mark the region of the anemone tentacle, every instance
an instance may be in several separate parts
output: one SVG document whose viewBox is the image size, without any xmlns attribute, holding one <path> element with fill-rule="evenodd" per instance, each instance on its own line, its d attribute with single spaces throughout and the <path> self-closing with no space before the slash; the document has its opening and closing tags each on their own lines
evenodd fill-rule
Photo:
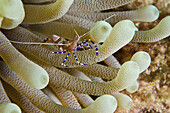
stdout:
<svg viewBox="0 0 170 113">
<path fill-rule="evenodd" d="M 90 96 L 86 94 L 82 94 L 75 92 L 72 93 L 76 96 L 76 97 L 83 108 L 85 108 L 92 104 L 94 101 Z M 77 77 L 83 80 L 91 81 L 92 80 L 83 73 L 74 69 L 68 68 L 70 69 L 65 68 L 67 69 L 62 69 L 64 70 L 71 75 L 75 77 Z"/>
<path fill-rule="evenodd" d="M 1 78 L 0 80 L 0 93 L 1 97 L 0 100 L 0 104 L 5 104 L 11 102 L 6 93 L 4 89 L 3 85 L 1 81 Z"/>
<path fill-rule="evenodd" d="M 77 67 L 73 68 L 84 73 L 87 75 L 90 75 L 106 79 L 111 79 L 115 78 L 118 72 L 119 68 L 115 68 L 109 67 L 103 65 L 97 64 L 94 64 L 90 65 L 81 67 Z M 98 71 L 93 71 L 96 70 Z"/>
<path fill-rule="evenodd" d="M 75 17 L 67 14 L 66 13 L 63 17 L 55 21 L 63 23 L 72 24 L 82 27 L 86 29 L 90 29 L 91 27 L 94 23 L 93 21 L 84 19 L 79 17 Z"/>
<path fill-rule="evenodd" d="M 0 55 L 2 58 L 14 72 L 18 74 L 27 84 L 34 88 L 40 89 L 45 88 L 49 81 L 48 73 L 42 68 L 36 64 L 29 60 L 16 49 L 10 42 L 2 32 L 0 32 Z M 19 68 L 16 68 L 17 67 Z"/>
<path fill-rule="evenodd" d="M 115 94 L 111 94 L 117 99 L 118 103 L 118 106 L 124 109 L 129 109 L 133 106 L 133 102 L 131 98 L 128 96 L 124 94 L 120 93 L 113 93 Z"/>
<path fill-rule="evenodd" d="M 6 113 L 14 108 L 20 113 L 21 109 L 17 106 L 21 106 L 22 112 L 72 113 L 111 113 L 115 112 L 117 105 L 124 109 L 129 110 L 133 104 L 132 99 L 128 96 L 119 92 L 120 91 L 125 89 L 130 93 L 137 91 L 141 82 L 137 81 L 138 76 L 147 69 L 151 61 L 149 54 L 143 51 L 139 51 L 133 55 L 130 61 L 126 62 L 121 66 L 116 58 L 112 55 L 124 46 L 130 42 L 137 42 L 145 43 L 158 41 L 169 36 L 170 31 L 169 18 L 170 16 L 164 17 L 155 28 L 147 31 L 136 31 L 137 29 L 132 21 L 138 21 L 153 22 L 158 18 L 159 14 L 158 8 L 152 5 L 148 5 L 141 8 L 139 1 L 135 1 L 135 4 L 125 6 L 125 8 L 136 10 L 124 11 L 112 11 L 118 7 L 129 3 L 135 0 L 21 0 L 0 0 L 0 84 L 0 95 L 4 95 L 0 97 L 0 111 Z M 71 54 L 64 63 L 70 67 L 66 67 L 62 66 L 62 63 L 68 52 L 72 53 Z M 88 94 L 97 96 L 101 96 L 94 101 Z M 75 57 L 80 62 L 89 66 L 82 66 L 75 61 Z M 54 52 L 62 52 L 66 50 L 66 54 L 51 54 Z M 55 34 L 59 38 L 56 42 L 55 37 L 50 37 Z M 74 48 L 76 48 L 75 56 L 72 54 Z M 166 8 L 165 8 L 160 12 L 162 16 Z M 8 97 L 18 105 L 11 103 Z M 86 45 L 81 42 L 83 41 L 87 42 Z M 139 29 L 141 29 L 141 24 L 139 24 Z M 73 46 L 72 42 L 76 42 Z M 131 8 L 135 5 L 136 8 Z M 129 52 L 132 53 L 137 50 Z M 111 94 L 109 95 L 102 95 L 104 94 Z M 138 27 L 138 22 L 136 24 Z M 44 78 L 46 82 L 44 83 Z"/>
<path fill-rule="evenodd" d="M 68 10 L 72 4 L 74 0 L 57 0 L 55 3 L 46 5 L 24 5 L 25 13 L 25 17 L 23 21 L 24 24 L 36 24 L 45 23 L 61 18 Z"/>
<path fill-rule="evenodd" d="M 76 31 L 80 36 L 85 33 L 89 31 L 88 30 L 79 26 L 74 25 L 72 24 L 60 23 L 56 21 L 52 21 L 54 22 L 46 23 L 47 24 L 31 25 L 30 24 L 29 29 L 31 29 L 31 31 L 35 31 L 42 34 L 46 35 L 48 37 L 53 36 L 51 35 L 55 34 L 63 38 L 68 39 L 74 39 L 76 35 L 74 31 L 75 29 Z"/>
<path fill-rule="evenodd" d="M 74 92 L 72 92 L 61 87 L 57 87 L 57 85 L 55 84 L 50 83 L 49 86 L 51 86 L 51 87 L 55 93 L 55 94 L 58 98 L 62 104 L 62 105 L 70 108 L 81 109 L 81 105 L 79 103 L 77 99 L 73 93 Z"/>
<path fill-rule="evenodd" d="M 93 82 L 85 80 L 79 79 L 81 78 L 74 77 L 67 73 L 60 70 L 53 66 L 49 65 L 44 62 L 41 62 L 41 60 L 39 60 L 27 54 L 27 58 L 28 56 L 30 59 L 38 64 L 46 70 L 49 74 L 50 81 L 49 85 L 53 86 L 55 89 L 58 85 L 58 87 L 62 87 L 66 89 L 70 90 L 74 92 L 89 94 L 94 95 L 110 94 L 116 92 L 120 91 L 126 88 L 131 85 L 131 83 L 137 79 L 139 75 L 139 67 L 136 62 L 132 61 L 130 61 L 124 64 L 124 66 L 122 66 L 118 72 L 117 77 L 111 81 L 107 82 L 99 83 L 101 82 Z M 148 58 L 146 58 L 145 60 L 144 58 L 144 62 L 148 62 Z M 56 75 L 60 75 L 61 76 L 56 76 Z M 104 88 L 107 87 L 107 89 Z M 24 54 L 26 55 L 25 52 Z M 71 81 L 73 82 L 70 82 Z M 132 82 L 129 82 L 130 81 Z"/>
<path fill-rule="evenodd" d="M 112 55 L 108 57 L 104 60 L 104 63 L 110 67 L 116 68 L 120 68 L 121 66 L 118 60 Z"/>
<path fill-rule="evenodd" d="M 80 61 L 84 64 L 93 64 L 97 62 L 99 62 L 105 59 L 109 56 L 117 51 L 122 47 L 126 45 L 127 43 L 131 41 L 135 32 L 136 28 L 132 22 L 128 20 L 124 20 L 115 25 L 112 30 L 110 34 L 103 44 L 98 49 L 99 56 L 96 56 L 96 50 L 94 49 L 83 51 L 75 52 L 76 55 L 79 60 Z M 65 67 L 61 65 L 61 64 L 65 57 L 66 57 L 67 53 L 61 54 L 52 54 L 52 51 L 50 51 L 46 48 L 41 46 L 27 45 L 18 44 L 14 44 L 14 46 L 20 50 L 25 51 L 25 52 L 33 55 L 33 56 L 37 55 L 36 56 L 42 59 L 46 62 L 50 63 L 55 66 L 60 67 Z M 38 40 L 41 41 L 37 36 L 30 32 L 22 28 L 18 27 L 18 28 L 13 30 L 7 31 L 4 32 L 7 37 L 11 40 L 16 40 L 22 42 L 26 41 L 29 42 L 34 41 L 34 42 Z M 69 67 L 75 67 L 80 65 L 76 63 L 78 62 L 75 62 L 73 54 L 72 56 L 71 54 L 68 60 L 67 58 L 66 64 L 67 66 L 67 62 Z M 34 50 L 39 50 L 39 52 L 38 52 Z M 10 36 L 14 34 L 16 35 L 12 36 Z M 123 38 L 126 37 L 126 39 Z"/>
<path fill-rule="evenodd" d="M 170 16 L 166 16 L 168 17 L 164 17 L 157 26 L 149 30 L 145 31 L 136 31 L 136 32 L 133 39 L 132 38 L 132 42 L 147 43 L 155 42 L 165 38 L 169 36 L 170 36 Z"/>
<path fill-rule="evenodd" d="M 69 11 L 77 12 L 78 11 L 82 11 L 80 12 L 87 11 L 98 11 L 105 10 L 121 6 L 129 3 L 135 0 L 120 0 L 122 1 L 118 0 L 74 0 L 74 2 L 72 6 L 71 6 Z"/>
<path fill-rule="evenodd" d="M 55 0 L 21 0 L 24 2 L 22 3 L 29 4 L 36 4 L 49 3 L 57 1 Z"/>
<path fill-rule="evenodd" d="M 30 113 L 34 112 L 39 113 L 45 113 L 36 107 L 26 98 L 24 96 L 11 86 L 5 82 L 3 80 L 3 83 L 5 90 L 10 98 L 12 99 L 12 101 L 19 105 L 20 105 L 20 106 L 22 109 L 23 110 L 26 112 Z"/>
<path fill-rule="evenodd" d="M 5 104 L 0 104 L 0 109 L 1 113 L 13 113 L 11 112 L 17 113 L 21 113 L 21 110 L 16 104 L 12 103 L 7 103 Z"/>
<path fill-rule="evenodd" d="M 18 26 L 23 21 L 25 14 L 23 4 L 21 0 L 11 0 L 9 1 L 5 0 L 1 0 L 0 3 L 0 28 L 7 29 L 12 29 Z"/>
<path fill-rule="evenodd" d="M 40 109 L 46 112 L 54 113 L 53 112 L 61 113 L 65 112 L 66 113 L 87 113 L 91 112 L 98 113 L 103 113 L 106 109 L 107 107 L 107 112 L 110 113 L 114 112 L 117 106 L 117 102 L 115 98 L 112 96 L 108 95 L 104 95 L 98 98 L 95 102 L 85 109 L 73 109 L 61 106 L 62 105 L 58 105 L 54 102 L 47 96 L 41 91 L 38 89 L 34 89 L 30 87 L 26 84 L 14 73 L 10 70 L 4 62 L 0 61 L 0 74 L 1 78 L 12 86 L 16 88 L 17 92 L 18 91 L 28 99 L 29 99 L 31 103 L 32 103 Z M 106 104 L 102 104 L 103 101 Z"/>
<path fill-rule="evenodd" d="M 159 11 L 155 6 L 151 5 L 146 5 L 148 6 L 145 6 L 136 10 L 127 11 L 107 12 L 68 12 L 67 14 L 72 16 L 77 17 L 84 19 L 93 21 L 94 22 L 100 21 L 107 19 L 107 20 L 106 21 L 110 23 L 112 25 L 113 25 L 118 22 L 122 20 L 128 19 L 133 21 L 137 21 L 152 22 L 158 19 L 159 15 Z M 106 18 L 110 17 L 112 18 L 108 19 Z M 64 19 L 64 16 L 63 17 Z"/>
<path fill-rule="evenodd" d="M 57 104 L 62 105 L 61 101 L 57 98 L 54 92 L 49 85 L 45 88 L 40 90 L 49 97 L 51 98 L 49 99 L 51 99 Z"/>
<path fill-rule="evenodd" d="M 70 90 L 76 92 L 82 93 L 95 95 L 110 94 L 112 92 L 116 92 L 121 90 L 128 86 L 128 84 L 131 84 L 127 81 L 131 80 L 134 81 L 138 76 L 139 73 L 137 72 L 138 70 L 138 66 L 135 72 L 133 74 L 129 75 L 131 73 L 127 72 L 123 73 L 120 69 L 116 78 L 109 82 L 102 83 L 94 82 L 87 81 L 79 79 L 80 78 L 73 77 L 70 75 L 61 71 L 54 67 L 42 66 L 45 70 L 46 69 L 50 76 L 50 79 L 51 83 L 55 84 L 59 86 Z M 126 68 L 128 72 L 128 68 L 129 69 L 132 71 L 134 69 L 131 69 L 130 65 L 134 65 L 137 63 L 133 62 L 134 63 L 130 62 L 126 64 L 122 69 Z M 129 76 L 129 78 L 127 79 L 122 79 L 125 77 L 122 76 Z M 57 73 L 57 75 L 59 74 L 61 76 L 55 76 Z M 69 82 L 70 80 L 72 81 L 71 83 Z M 108 87 L 106 90 L 105 87 Z M 119 78 L 123 78 L 121 79 L 117 79 Z M 119 74 L 120 73 L 122 74 Z M 63 82 L 64 81 L 66 82 Z"/>
</svg>

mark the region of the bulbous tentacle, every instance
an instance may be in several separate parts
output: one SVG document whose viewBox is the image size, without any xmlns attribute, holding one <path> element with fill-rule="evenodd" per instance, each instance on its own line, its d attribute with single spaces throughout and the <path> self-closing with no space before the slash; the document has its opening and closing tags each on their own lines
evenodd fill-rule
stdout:
<svg viewBox="0 0 170 113">
<path fill-rule="evenodd" d="M 12 103 L 8 103 L 6 104 L 0 104 L 0 109 L 1 113 L 13 113 L 11 112 L 17 113 L 21 113 L 21 110 L 16 104 Z"/>
<path fill-rule="evenodd" d="M 85 11 L 87 12 L 88 11 L 96 11 L 105 10 L 118 7 L 129 3 L 135 1 L 133 0 L 120 0 L 122 1 L 118 0 L 74 0 L 74 2 L 69 11 L 75 12 L 82 11 L 80 12 Z"/>
<path fill-rule="evenodd" d="M 0 80 L 0 93 L 1 97 L 0 100 L 0 104 L 5 104 L 11 102 L 6 93 L 4 89 L 3 85 L 1 81 L 1 78 Z"/>
<path fill-rule="evenodd" d="M 138 66 L 135 62 L 131 61 L 125 63 L 123 67 L 121 67 L 116 78 L 109 82 L 102 82 L 104 83 L 97 82 L 93 82 L 82 80 L 76 77 L 74 77 L 54 67 L 49 66 L 45 65 L 42 65 L 43 68 L 46 69 L 50 76 L 50 79 L 51 83 L 55 84 L 59 86 L 70 90 L 76 92 L 89 94 L 94 95 L 110 94 L 112 92 L 116 92 L 124 89 L 130 85 L 132 81 L 135 81 L 137 78 L 139 73 Z M 60 75 L 61 76 L 56 76 L 56 75 Z M 130 80 L 131 82 L 129 82 Z M 134 67 L 135 66 L 137 67 Z M 129 77 L 126 77 L 127 76 Z M 70 82 L 71 81 L 73 82 Z"/>
<path fill-rule="evenodd" d="M 40 90 L 49 97 L 56 103 L 60 105 L 62 105 L 62 104 L 58 98 L 56 96 L 54 92 L 51 88 L 52 87 L 48 86 L 43 89 Z"/>
<path fill-rule="evenodd" d="M 90 75 L 98 77 L 105 79 L 111 79 L 115 78 L 118 72 L 119 68 L 115 68 L 109 67 L 103 65 L 97 64 L 93 64 L 91 65 L 79 67 L 75 67 L 74 69 L 78 70 L 86 74 L 86 75 Z"/>
<path fill-rule="evenodd" d="M 139 85 L 138 81 L 135 81 L 134 83 L 127 88 L 126 89 L 128 92 L 133 93 L 137 91 L 139 87 Z"/>
<path fill-rule="evenodd" d="M 36 64 L 29 60 L 16 49 L 10 42 L 2 32 L 0 32 L 0 55 L 2 58 L 7 64 L 10 68 L 11 69 L 19 76 L 29 85 L 34 88 L 41 89 L 47 86 L 47 85 L 49 81 L 48 73 L 42 68 Z"/>
<path fill-rule="evenodd" d="M 127 20 L 137 21 L 152 22 L 158 19 L 159 15 L 159 10 L 153 5 L 149 5 L 145 6 L 136 10 L 126 11 L 107 12 L 78 12 L 68 12 L 67 14 L 72 16 L 88 20 L 91 20 L 92 22 L 101 21 L 107 19 L 107 20 L 106 21 L 110 23 L 112 25 L 113 25 L 122 20 L 129 19 Z M 112 17 L 108 19 L 107 18 L 109 17 Z M 63 18 L 65 18 L 64 15 Z"/>
<path fill-rule="evenodd" d="M 16 27 L 23 21 L 25 14 L 23 5 L 21 0 L 1 0 L 0 3 L 0 28 L 7 29 L 11 29 Z"/>
<path fill-rule="evenodd" d="M 79 103 L 77 99 L 73 93 L 74 92 L 72 92 L 61 87 L 57 87 L 57 85 L 52 83 L 50 83 L 49 86 L 51 86 L 51 87 L 55 93 L 55 94 L 58 98 L 64 107 L 65 106 L 71 108 L 77 109 L 81 109 L 81 105 Z"/>
<path fill-rule="evenodd" d="M 85 108 L 92 104 L 94 101 L 90 96 L 86 94 L 82 94 L 75 92 L 72 93 L 76 96 L 76 97 L 83 108 Z M 92 80 L 83 73 L 74 69 L 69 68 L 69 70 L 67 67 L 66 69 L 62 69 L 71 75 L 75 77 L 77 77 L 83 80 L 91 81 Z"/>
<path fill-rule="evenodd" d="M 45 113 L 39 109 L 35 106 L 26 98 L 20 93 L 10 85 L 3 81 L 4 86 L 5 90 L 10 98 L 11 98 L 13 102 L 14 102 L 22 108 L 22 110 L 26 111 L 24 112 L 33 113 L 33 112 L 40 113 Z"/>
<path fill-rule="evenodd" d="M 53 66 L 49 65 L 42 61 L 27 54 L 26 56 L 41 66 L 49 73 L 50 83 L 50 84 L 54 84 L 58 86 L 58 87 L 62 87 L 72 91 L 75 92 L 88 94 L 95 95 L 110 94 L 124 89 L 131 85 L 138 77 L 139 73 L 139 67 L 136 62 L 132 61 L 127 62 L 122 66 L 118 72 L 117 77 L 111 81 L 107 82 L 95 82 L 79 79 L 81 78 L 74 77 L 67 73 L 60 70 Z M 73 82 L 70 82 L 71 81 Z"/>
<path fill-rule="evenodd" d="M 151 59 L 150 55 L 146 52 L 142 51 L 139 51 L 137 52 L 132 56 L 131 61 L 134 61 L 139 65 L 140 69 L 140 73 L 141 73 L 147 69 L 150 65 L 151 61 Z M 134 83 L 127 88 L 126 89 L 128 92 L 133 93 L 137 91 L 139 87 L 139 85 L 138 81 L 135 81 Z"/>
<path fill-rule="evenodd" d="M 104 62 L 104 63 L 110 67 L 116 68 L 120 68 L 121 66 L 118 60 L 112 55 L 111 55 L 105 59 Z"/>
<path fill-rule="evenodd" d="M 117 102 L 115 98 L 113 96 L 107 95 L 102 96 L 98 98 L 95 102 L 85 109 L 75 109 L 64 107 L 60 105 L 58 105 L 54 102 L 41 91 L 37 89 L 34 89 L 30 87 L 26 84 L 14 73 L 9 69 L 5 63 L 1 61 L 0 64 L 0 76 L 1 78 L 12 86 L 23 95 L 28 99 L 29 99 L 31 103 L 32 103 L 37 107 L 42 110 L 49 113 L 69 113 L 92 113 L 90 112 L 97 113 L 103 113 L 106 109 L 107 111 L 107 113 L 113 113 L 115 110 L 117 106 Z"/>
<path fill-rule="evenodd" d="M 113 93 L 115 94 L 111 94 L 117 99 L 118 105 L 118 106 L 124 109 L 129 109 L 133 106 L 133 102 L 131 98 L 128 96 L 124 94 L 120 93 Z"/>
<path fill-rule="evenodd" d="M 155 42 L 165 38 L 169 36 L 170 36 L 170 16 L 166 16 L 168 17 L 163 18 L 157 26 L 150 30 L 144 31 L 136 31 L 136 32 L 133 39 L 132 38 L 132 42 L 147 43 Z"/>
<path fill-rule="evenodd" d="M 57 0 L 55 3 L 46 5 L 24 5 L 25 13 L 25 17 L 23 21 L 24 24 L 36 24 L 45 23 L 61 18 L 68 10 L 72 4 L 74 0 Z"/>
</svg>

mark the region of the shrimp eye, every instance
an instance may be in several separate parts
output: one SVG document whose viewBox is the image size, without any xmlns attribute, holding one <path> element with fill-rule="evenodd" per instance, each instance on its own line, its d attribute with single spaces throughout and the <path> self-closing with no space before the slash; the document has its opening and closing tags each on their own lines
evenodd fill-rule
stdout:
<svg viewBox="0 0 170 113">
<path fill-rule="evenodd" d="M 44 42 L 47 42 L 48 40 L 48 38 L 44 38 Z"/>
</svg>

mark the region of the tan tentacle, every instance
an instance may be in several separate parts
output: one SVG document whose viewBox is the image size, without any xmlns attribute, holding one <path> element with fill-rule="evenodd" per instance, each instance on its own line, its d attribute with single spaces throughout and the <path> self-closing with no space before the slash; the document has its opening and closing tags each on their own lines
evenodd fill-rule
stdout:
<svg viewBox="0 0 170 113">
<path fill-rule="evenodd" d="M 57 0 L 55 3 L 46 5 L 24 5 L 25 13 L 25 17 L 23 23 L 26 24 L 35 24 L 46 23 L 60 18 L 66 13 L 73 2 L 75 0 Z"/>
<path fill-rule="evenodd" d="M 54 102 L 48 97 L 40 90 L 36 89 L 34 89 L 30 87 L 26 84 L 15 74 L 8 68 L 6 64 L 1 61 L 0 64 L 1 64 L 0 69 L 0 74 L 1 78 L 12 86 L 23 95 L 32 103 L 37 107 L 42 110 L 49 113 L 53 113 L 55 112 L 60 113 L 64 112 L 69 113 L 69 111 L 71 112 L 72 109 L 67 108 L 63 107 L 60 105 L 58 105 Z M 76 113 L 76 111 L 78 112 L 79 110 L 75 110 Z"/>
<path fill-rule="evenodd" d="M 64 16 L 57 20 L 56 19 L 57 22 L 71 24 L 76 25 L 82 27 L 86 29 L 90 29 L 91 27 L 94 23 L 95 22 L 87 19 L 85 19 L 78 17 L 76 17 L 66 14 Z"/>
<path fill-rule="evenodd" d="M 116 99 L 119 107 L 123 108 L 124 109 L 130 109 L 132 107 L 133 103 L 132 99 L 128 96 L 124 94 L 117 92 L 115 93 L 110 94 L 113 95 Z M 105 82 L 103 80 L 97 77 L 89 76 L 93 81 L 100 82 Z"/>
<path fill-rule="evenodd" d="M 9 103 L 5 104 L 0 104 L 0 109 L 1 113 L 21 113 L 21 110 L 16 104 L 12 103 Z"/>
<path fill-rule="evenodd" d="M 120 93 L 113 93 L 112 95 L 115 97 L 118 103 L 118 106 L 124 109 L 129 109 L 133 106 L 133 102 L 131 98 L 128 96 L 124 94 Z"/>
<path fill-rule="evenodd" d="M 55 93 L 58 99 L 59 99 L 63 106 L 72 108 L 77 109 L 81 109 L 81 107 L 77 99 L 73 93 L 72 92 L 61 87 L 57 87 L 57 85 L 55 84 L 51 83 L 49 84 Z"/>
<path fill-rule="evenodd" d="M 34 88 L 41 89 L 45 87 L 48 83 L 49 82 L 49 78 L 47 72 L 39 66 L 31 61 L 29 60 L 16 49 L 12 45 L 10 42 L 2 32 L 0 32 L 0 55 L 5 62 L 7 63 L 10 68 L 11 69 L 16 73 L 29 85 Z"/>
<path fill-rule="evenodd" d="M 116 68 L 120 68 L 121 66 L 118 60 L 112 55 L 108 57 L 104 60 L 104 63 L 110 67 Z"/>
<path fill-rule="evenodd" d="M 57 85 L 58 86 L 68 89 L 72 91 L 94 95 L 110 94 L 112 92 L 116 92 L 121 90 L 127 87 L 131 84 L 132 81 L 136 80 L 138 76 L 138 64 L 137 66 L 135 62 L 129 61 L 131 62 L 127 62 L 123 67 L 121 67 L 116 78 L 109 82 L 102 83 L 96 82 L 92 82 L 79 79 L 80 78 L 73 77 L 70 75 L 64 72 L 57 69 L 57 68 L 50 66 L 41 66 L 49 73 L 50 77 L 50 81 Z M 61 76 L 56 76 L 56 75 L 60 75 Z M 124 76 L 128 76 L 128 78 L 126 77 Z M 132 67 L 135 66 L 137 67 Z M 129 82 L 130 80 L 131 82 Z M 133 68 L 135 69 L 132 69 Z M 132 72 L 129 72 L 130 71 Z M 71 81 L 73 82 L 70 82 Z"/>
<path fill-rule="evenodd" d="M 4 104 L 9 103 L 11 102 L 6 93 L 2 84 L 1 79 L 0 78 L 0 104 Z"/>
<path fill-rule="evenodd" d="M 49 73 L 50 83 L 50 84 L 54 84 L 59 87 L 62 87 L 75 92 L 83 93 L 87 94 L 96 95 L 109 94 L 113 92 L 117 92 L 126 88 L 138 78 L 139 71 L 139 67 L 136 62 L 130 61 L 125 63 L 124 66 L 121 67 L 118 73 L 116 78 L 111 81 L 107 82 L 99 83 L 101 82 L 93 82 L 85 80 L 79 79 L 81 78 L 74 77 L 65 72 L 62 71 L 53 66 L 47 64 L 27 54 L 28 57 L 32 60 L 40 65 Z M 71 81 L 73 82 L 70 82 Z"/>
<path fill-rule="evenodd" d="M 2 79 L 11 85 L 23 95 L 28 99 L 29 99 L 31 103 L 32 103 L 37 107 L 42 110 L 46 112 L 53 113 L 89 113 L 91 112 L 96 113 L 103 113 L 106 109 L 108 113 L 113 113 L 115 110 L 117 106 L 117 102 L 115 98 L 112 96 L 106 95 L 102 96 L 99 98 L 91 105 L 85 109 L 73 109 L 61 106 L 56 104 L 44 94 L 44 93 L 37 89 L 34 89 L 30 87 L 26 84 L 9 69 L 5 63 L 1 62 L 0 63 L 0 75 Z"/>
<path fill-rule="evenodd" d="M 115 68 L 109 67 L 99 64 L 94 64 L 90 65 L 81 67 L 75 67 L 74 69 L 78 70 L 86 74 L 86 75 L 90 75 L 106 79 L 111 79 L 115 78 L 118 72 L 119 68 Z"/>
<path fill-rule="evenodd" d="M 54 92 L 49 85 L 43 89 L 40 90 L 49 97 L 57 104 L 62 105 L 62 104 L 58 98 L 56 96 Z"/>
<path fill-rule="evenodd" d="M 55 34 L 63 38 L 70 39 L 68 38 L 74 39 L 76 35 L 74 31 L 74 28 L 78 34 L 81 35 L 87 32 L 88 32 L 88 30 L 78 26 L 72 24 L 60 23 L 56 21 L 53 22 L 47 23 L 46 24 L 32 25 L 29 26 L 29 29 L 31 29 L 31 31 L 35 31 L 43 34 L 50 37 L 51 36 L 54 34 Z"/>
<path fill-rule="evenodd" d="M 81 11 L 96 11 L 105 10 L 118 7 L 129 3 L 135 1 L 133 0 L 120 0 L 122 1 L 118 0 L 74 0 L 74 2 L 69 11 L 75 12 L 79 11 L 83 12 Z"/>
<path fill-rule="evenodd" d="M 168 17 L 163 18 L 157 26 L 150 30 L 144 31 L 136 31 L 136 32 L 133 39 L 132 38 L 132 42 L 147 43 L 155 42 L 165 38 L 169 36 L 170 36 L 170 16 L 166 16 Z"/>
<path fill-rule="evenodd" d="M 22 95 L 16 90 L 11 86 L 5 82 L 3 82 L 4 87 L 8 95 L 12 100 L 13 101 L 19 105 L 25 112 L 30 113 L 35 113 L 33 112 L 40 113 L 44 113 L 44 112 L 40 110 L 36 107 L 26 98 Z"/>
<path fill-rule="evenodd" d="M 0 3 L 0 28 L 7 29 L 11 29 L 16 27 L 23 21 L 25 14 L 22 2 L 21 0 L 1 0 Z"/>
<path fill-rule="evenodd" d="M 75 92 L 72 93 L 76 96 L 76 97 L 83 108 L 85 108 L 92 104 L 94 101 L 90 96 L 86 94 L 82 94 Z M 77 71 L 74 69 L 63 69 L 66 71 L 71 75 L 75 77 L 77 77 L 83 80 L 91 81 L 90 78 L 89 79 L 86 75 L 79 71 Z"/>
<path fill-rule="evenodd" d="M 141 21 L 152 22 L 156 20 L 159 16 L 159 11 L 155 6 L 151 5 L 146 5 L 148 6 L 145 6 L 136 10 L 126 11 L 107 12 L 101 13 L 103 12 L 68 12 L 67 14 L 72 16 L 84 19 L 93 21 L 94 22 L 104 20 L 108 18 L 108 16 L 109 18 L 110 16 L 111 18 L 107 20 L 106 21 L 110 23 L 112 25 L 113 25 L 122 20 L 129 19 L 127 20 L 137 21 Z M 113 16 L 113 17 L 111 17 L 111 16 Z"/>
<path fill-rule="evenodd" d="M 57 1 L 55 0 L 21 0 L 24 2 L 22 3 L 31 4 L 36 4 L 49 3 Z"/>
<path fill-rule="evenodd" d="M 138 64 L 140 68 L 140 73 L 141 73 L 149 67 L 151 62 L 151 59 L 149 54 L 143 51 L 139 51 L 137 52 L 132 56 L 131 61 L 135 61 L 137 64 L 138 62 Z M 128 92 L 133 93 L 137 91 L 139 87 L 139 85 L 138 81 L 134 81 L 133 84 L 132 84 L 128 87 L 126 89 Z"/>
<path fill-rule="evenodd" d="M 118 103 L 118 106 L 124 109 L 130 109 L 132 107 L 133 103 L 132 99 L 128 96 L 120 93 L 113 93 L 112 95 L 115 97 Z M 69 71 L 69 74 L 73 74 L 71 75 L 78 77 L 82 79 L 92 81 L 88 79 L 90 78 L 86 78 L 88 77 L 86 76 L 82 73 L 73 69 L 64 69 L 68 71 L 67 72 Z M 105 82 L 103 80 L 97 79 L 99 80 L 95 79 L 96 80 L 98 81 L 96 82 Z"/>
</svg>

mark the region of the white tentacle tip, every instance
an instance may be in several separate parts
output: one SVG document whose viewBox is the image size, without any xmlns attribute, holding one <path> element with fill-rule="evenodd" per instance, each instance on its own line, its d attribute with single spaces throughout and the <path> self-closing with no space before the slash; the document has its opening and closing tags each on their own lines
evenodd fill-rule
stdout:
<svg viewBox="0 0 170 113">
<path fill-rule="evenodd" d="M 149 66 L 151 62 L 151 58 L 149 54 L 147 52 L 143 51 L 138 51 L 140 52 L 137 52 L 132 56 L 131 61 L 134 61 L 139 65 L 140 69 L 140 73 L 147 69 Z"/>
<path fill-rule="evenodd" d="M 98 97 L 95 101 L 95 102 L 85 109 L 86 113 L 112 113 L 116 110 L 117 106 L 117 102 L 116 98 L 110 95 L 104 95 L 100 97 Z"/>
<path fill-rule="evenodd" d="M 21 113 L 21 110 L 16 104 L 12 103 L 9 103 L 5 104 L 0 104 L 0 112 L 3 113 Z"/>
</svg>

